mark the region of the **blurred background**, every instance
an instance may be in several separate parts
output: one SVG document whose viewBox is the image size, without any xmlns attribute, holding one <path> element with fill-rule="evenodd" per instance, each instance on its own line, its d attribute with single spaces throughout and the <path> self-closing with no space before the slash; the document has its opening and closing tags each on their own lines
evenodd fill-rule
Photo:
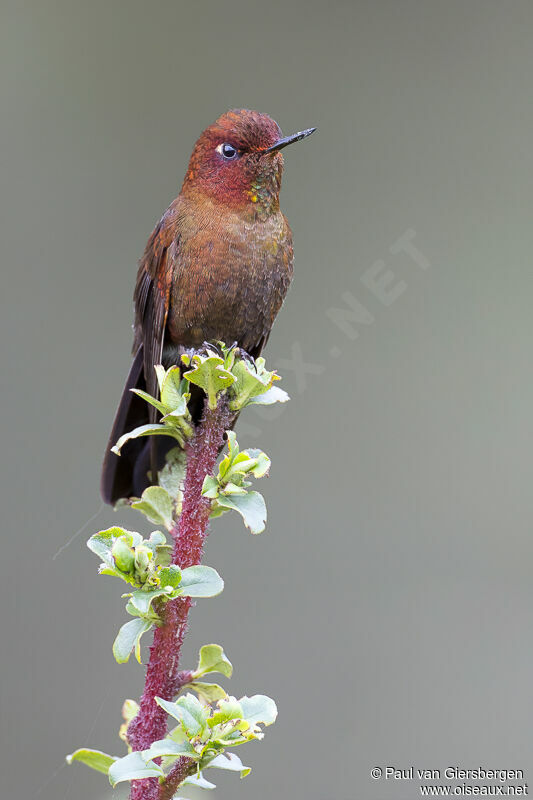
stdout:
<svg viewBox="0 0 533 800">
<path fill-rule="evenodd" d="M 238 753 L 254 770 L 246 781 L 213 770 L 216 800 L 255 798 L 405 800 L 418 797 L 418 784 L 370 779 L 375 766 L 518 768 L 532 768 L 533 618 L 531 295 L 533 5 L 529 2 L 388 0 L 270 3 L 3 0 L 0 31 L 2 340 L 1 729 L 1 771 L 4 796 L 40 800 L 118 800 L 126 795 L 83 766 L 64 767 L 64 755 L 85 744 L 118 754 L 121 701 L 140 695 L 144 671 L 135 663 L 118 666 L 110 645 L 125 616 L 117 582 L 97 576 L 97 561 L 84 544 L 91 534 L 114 523 L 149 531 L 139 514 L 102 508 L 98 488 L 101 458 L 130 359 L 133 288 L 137 262 L 150 231 L 179 189 L 194 141 L 202 129 L 228 108 L 244 106 L 270 113 L 288 133 L 316 124 L 318 133 L 287 152 L 282 202 L 295 236 L 295 280 L 267 347 L 268 362 L 279 369 L 293 400 L 275 413 L 247 412 L 238 428 L 241 445 L 262 446 L 273 458 L 271 477 L 261 485 L 269 510 L 267 531 L 251 537 L 235 515 L 214 523 L 204 561 L 218 569 L 227 583 L 221 598 L 197 602 L 183 660 L 192 665 L 200 644 L 220 641 L 236 668 L 228 689 L 235 694 L 267 693 L 278 701 L 279 719 L 263 741 Z"/>
</svg>

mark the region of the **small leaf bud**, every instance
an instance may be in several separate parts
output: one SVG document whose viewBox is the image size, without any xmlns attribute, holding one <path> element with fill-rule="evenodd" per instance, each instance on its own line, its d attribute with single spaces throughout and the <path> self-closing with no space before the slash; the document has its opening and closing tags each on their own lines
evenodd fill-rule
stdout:
<svg viewBox="0 0 533 800">
<path fill-rule="evenodd" d="M 133 549 L 127 543 L 123 537 L 120 537 L 114 543 L 111 551 L 117 569 L 125 573 L 129 573 L 133 570 L 135 559 L 135 554 Z"/>
<path fill-rule="evenodd" d="M 135 568 L 136 576 L 141 584 L 146 582 L 150 571 L 152 557 L 152 553 L 150 549 L 144 545 L 140 544 L 135 549 Z"/>
</svg>

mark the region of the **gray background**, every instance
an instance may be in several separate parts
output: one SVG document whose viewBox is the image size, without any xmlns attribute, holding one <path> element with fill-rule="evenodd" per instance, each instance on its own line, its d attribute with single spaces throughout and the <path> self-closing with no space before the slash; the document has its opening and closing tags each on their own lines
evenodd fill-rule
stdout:
<svg viewBox="0 0 533 800">
<path fill-rule="evenodd" d="M 247 106 L 271 113 L 287 133 L 315 124 L 320 132 L 287 152 L 282 204 L 294 230 L 297 275 L 268 347 L 269 363 L 280 366 L 292 401 L 275 420 L 249 412 L 242 421 L 240 443 L 264 447 L 273 457 L 272 475 L 262 486 L 270 510 L 267 532 L 254 539 L 234 517 L 213 524 L 205 559 L 225 576 L 226 590 L 219 599 L 197 603 L 185 649 L 186 665 L 204 642 L 221 641 L 236 668 L 230 687 L 235 694 L 265 692 L 277 699 L 281 715 L 262 743 L 241 750 L 254 772 L 245 782 L 220 772 L 215 799 L 290 797 L 296 800 L 417 798 L 418 785 L 370 780 L 373 766 L 531 768 L 533 564 L 531 465 L 533 382 L 531 377 L 532 47 L 533 5 L 529 2 L 277 2 L 3 2 L 0 27 L 1 149 L 2 532 L 0 570 L 1 609 L 2 796 L 24 800 L 85 800 L 124 796 L 84 767 L 62 767 L 64 754 L 84 744 L 121 753 L 116 735 L 123 697 L 139 695 L 144 675 L 138 665 L 117 666 L 110 645 L 125 618 L 117 582 L 96 576 L 97 560 L 84 548 L 88 535 L 114 522 L 149 529 L 132 513 L 101 509 L 98 488 L 101 455 L 129 361 L 135 265 L 153 225 L 179 189 L 193 142 L 201 130 L 228 107 Z M 385 306 L 360 279 L 380 259 L 405 291 Z M 327 314 L 349 291 L 373 319 L 343 332 Z M 407 229 L 431 265 L 427 270 L 390 248 Z M 315 374 L 293 369 L 298 349 Z M 97 517 L 53 560 L 52 556 L 96 513 Z"/>
</svg>

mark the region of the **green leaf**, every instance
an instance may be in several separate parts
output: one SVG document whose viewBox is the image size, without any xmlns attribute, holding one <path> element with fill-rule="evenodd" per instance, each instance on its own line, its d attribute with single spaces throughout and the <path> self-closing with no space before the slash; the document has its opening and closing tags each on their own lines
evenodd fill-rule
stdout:
<svg viewBox="0 0 533 800">
<path fill-rule="evenodd" d="M 142 635 L 152 627 L 152 622 L 148 620 L 140 618 L 136 618 L 124 624 L 121 628 L 113 644 L 113 653 L 115 658 L 118 663 L 126 663 L 129 659 L 132 650 L 135 648 L 135 654 L 138 662 L 141 663 L 140 648 L 140 642 Z"/>
<path fill-rule="evenodd" d="M 91 536 L 87 543 L 88 548 L 103 560 L 99 568 L 100 574 L 118 577 L 128 583 L 136 586 L 138 577 L 136 573 L 135 564 L 131 566 L 131 560 L 134 555 L 132 548 L 138 548 L 144 541 L 139 533 L 115 526 Z"/>
<path fill-rule="evenodd" d="M 239 486 L 232 482 L 228 482 L 223 488 L 221 492 L 224 496 L 245 495 L 247 492 L 246 486 Z"/>
<path fill-rule="evenodd" d="M 127 731 L 130 723 L 137 715 L 140 707 L 138 703 L 131 699 L 126 699 L 123 704 L 122 709 L 122 714 L 123 722 L 119 729 L 119 738 L 126 743 L 129 748 L 129 743 L 127 737 Z"/>
<path fill-rule="evenodd" d="M 180 787 L 187 785 L 193 786 L 202 789 L 210 790 L 216 788 L 215 784 L 210 782 L 203 777 L 201 773 L 198 775 L 188 776 L 180 785 Z"/>
<path fill-rule="evenodd" d="M 241 773 L 241 779 L 251 772 L 250 768 L 244 766 L 240 758 L 236 754 L 226 752 L 226 753 L 218 755 L 207 763 L 206 766 L 231 771 L 237 771 Z"/>
<path fill-rule="evenodd" d="M 151 549 L 154 555 L 154 561 L 157 566 L 165 567 L 170 565 L 173 547 L 169 544 L 167 544 L 165 535 L 160 531 L 152 531 L 148 540 L 144 540 L 146 545 Z"/>
<path fill-rule="evenodd" d="M 155 435 L 165 435 L 170 436 L 176 439 L 181 443 L 183 442 L 183 436 L 176 428 L 163 424 L 153 423 L 140 426 L 131 431 L 126 433 L 120 437 L 115 446 L 111 448 L 111 451 L 118 455 L 125 443 L 132 439 Z"/>
<path fill-rule="evenodd" d="M 114 562 L 111 551 L 114 539 L 109 533 L 112 529 L 109 531 L 103 531 L 90 537 L 87 543 L 87 547 L 101 559 L 106 564 L 111 568 L 114 568 Z M 114 529 L 118 531 L 123 531 L 119 528 Z"/>
<path fill-rule="evenodd" d="M 197 667 L 193 674 L 194 679 L 210 673 L 218 672 L 229 678 L 232 674 L 233 668 L 231 663 L 225 654 L 222 647 L 217 644 L 209 644 L 201 647 L 199 654 L 199 659 Z"/>
<path fill-rule="evenodd" d="M 141 499 L 133 503 L 131 507 L 140 511 L 152 522 L 156 524 L 163 524 L 169 531 L 172 526 L 173 521 L 172 516 L 172 501 L 167 491 L 162 486 L 149 486 L 143 493 Z"/>
<path fill-rule="evenodd" d="M 170 449 L 166 456 L 166 464 L 159 473 L 159 483 L 169 494 L 173 498 L 177 498 L 185 476 L 186 466 L 186 455 L 184 450 L 178 447 Z"/>
<path fill-rule="evenodd" d="M 256 478 L 260 478 L 268 474 L 271 466 L 271 460 L 264 452 L 258 449 L 249 449 L 244 452 L 255 462 L 255 466 L 250 471 L 254 476 Z"/>
<path fill-rule="evenodd" d="M 153 549 L 143 542 L 143 543 L 135 547 L 135 564 L 134 568 L 135 574 L 135 580 L 137 585 L 145 585 L 149 580 L 154 578 L 155 567 L 153 561 Z"/>
<path fill-rule="evenodd" d="M 160 394 L 163 383 L 164 379 L 166 375 L 166 371 L 164 367 L 160 364 L 158 365 L 154 365 L 154 369 L 156 373 L 157 380 Z"/>
<path fill-rule="evenodd" d="M 210 514 L 210 519 L 214 519 L 219 517 L 233 509 L 228 508 L 224 508 L 215 503 L 212 507 Z"/>
<path fill-rule="evenodd" d="M 181 581 L 179 585 L 179 594 L 191 597 L 212 597 L 217 595 L 223 590 L 224 584 L 223 580 L 216 570 L 207 566 L 198 565 L 186 568 L 181 572 Z"/>
<path fill-rule="evenodd" d="M 165 534 L 160 531 L 156 530 L 157 531 L 152 531 L 150 535 L 148 540 L 145 540 L 148 545 L 152 547 L 152 551 L 159 546 L 166 543 L 166 538 Z"/>
<path fill-rule="evenodd" d="M 103 562 L 99 568 L 100 574 L 116 576 L 136 587 L 145 584 L 147 580 L 153 581 L 155 566 L 161 566 L 170 562 L 167 551 L 171 546 L 166 544 L 165 536 L 159 531 L 153 531 L 148 539 L 143 539 L 139 533 L 122 529 L 118 527 L 113 527 L 90 538 L 87 544 L 90 549 L 102 558 Z"/>
<path fill-rule="evenodd" d="M 219 489 L 219 484 L 216 478 L 209 475 L 205 477 L 204 482 L 202 488 L 202 495 L 210 499 L 213 499 L 217 497 Z"/>
<path fill-rule="evenodd" d="M 157 566 L 165 567 L 170 565 L 172 561 L 172 553 L 173 549 L 172 545 L 165 544 L 163 545 L 158 545 L 156 549 L 156 555 L 155 562 Z"/>
<path fill-rule="evenodd" d="M 199 698 L 207 703 L 213 703 L 228 696 L 224 689 L 216 683 L 208 683 L 200 681 L 194 681 L 188 684 L 183 688 L 190 688 L 198 694 Z"/>
<path fill-rule="evenodd" d="M 184 414 L 179 411 L 181 410 L 176 410 L 169 413 L 162 418 L 162 422 L 170 429 L 175 431 L 175 436 L 182 447 L 186 440 L 192 438 L 195 429 L 190 421 L 190 413 Z M 186 398 L 190 398 L 188 394 Z"/>
<path fill-rule="evenodd" d="M 113 788 L 120 782 L 142 779 L 150 777 L 164 777 L 164 773 L 161 767 L 151 761 L 146 762 L 140 752 L 135 751 L 122 758 L 115 761 L 109 769 L 108 777 Z"/>
<path fill-rule="evenodd" d="M 262 395 L 267 391 L 272 384 L 272 381 L 280 378 L 273 372 L 269 372 L 264 369 L 264 360 L 257 360 L 255 364 L 244 359 L 240 359 L 234 365 L 232 371 L 237 380 L 230 390 L 232 399 L 230 405 L 233 410 L 239 410 L 249 404 L 255 396 Z"/>
<path fill-rule="evenodd" d="M 167 597 L 171 595 L 171 592 L 166 591 L 163 587 L 148 591 L 136 591 L 131 593 L 128 605 L 131 605 L 136 612 L 143 617 L 150 611 L 153 600 L 163 596 Z"/>
<path fill-rule="evenodd" d="M 237 474 L 245 475 L 247 473 L 252 471 L 257 465 L 257 461 L 254 459 L 249 457 L 247 452 L 243 451 L 236 457 L 232 464 L 231 472 Z"/>
<path fill-rule="evenodd" d="M 234 431 L 227 431 L 227 454 L 220 462 L 217 477 L 207 476 L 204 482 L 202 490 L 203 495 L 211 499 L 215 499 L 222 495 L 243 495 L 247 493 L 247 487 L 252 484 L 244 479 L 250 475 L 259 478 L 267 474 L 271 465 L 270 459 L 264 452 L 258 449 L 246 449 L 241 452 Z"/>
<path fill-rule="evenodd" d="M 130 531 L 117 526 L 114 526 L 108 529 L 103 530 L 91 536 L 87 542 L 87 547 L 99 557 L 110 569 L 115 569 L 115 562 L 111 552 L 115 541 L 120 538 L 124 538 L 126 542 L 129 546 L 134 546 L 138 544 L 142 541 L 142 536 L 136 532 Z"/>
<path fill-rule="evenodd" d="M 123 704 L 122 711 L 122 716 L 125 722 L 129 723 L 136 717 L 139 711 L 140 707 L 137 701 L 130 699 L 126 699 Z"/>
<path fill-rule="evenodd" d="M 221 460 L 219 467 L 218 478 L 219 483 L 223 483 L 226 475 L 230 470 L 232 464 L 240 451 L 235 432 L 233 431 L 226 431 L 227 439 L 228 454 Z"/>
<path fill-rule="evenodd" d="M 128 594 L 130 601 L 126 609 L 134 615 L 146 616 L 150 611 L 153 600 L 160 597 L 167 599 L 180 596 L 201 597 L 211 597 L 220 593 L 223 588 L 223 581 L 219 574 L 213 568 L 200 565 L 187 568 L 181 571 L 174 564 L 166 568 L 159 570 L 157 578 L 160 585 L 152 589 L 147 590 L 143 589 Z"/>
<path fill-rule="evenodd" d="M 179 366 L 173 366 L 167 371 L 162 380 L 160 392 L 161 396 L 161 400 L 165 408 L 165 414 L 173 413 L 181 416 L 187 414 L 187 405 L 186 398 L 182 390 L 182 386 L 181 371 Z"/>
<path fill-rule="evenodd" d="M 201 734 L 205 729 L 207 722 L 210 709 L 204 705 L 191 693 L 187 693 L 175 702 L 166 701 L 159 697 L 155 698 L 157 704 L 165 710 L 170 716 L 179 721 L 189 736 L 193 737 Z"/>
<path fill-rule="evenodd" d="M 81 748 L 66 757 L 66 760 L 69 765 L 76 761 L 85 764 L 95 770 L 103 773 L 107 775 L 110 767 L 117 759 L 114 757 L 100 751 L 86 748 Z"/>
<path fill-rule="evenodd" d="M 262 695 L 255 695 L 251 697 L 244 696 L 239 700 L 242 708 L 244 717 L 254 731 L 258 724 L 270 725 L 274 723 L 277 717 L 277 708 L 275 702 L 269 697 Z"/>
<path fill-rule="evenodd" d="M 157 625 L 161 623 L 162 621 L 158 615 L 154 610 L 150 608 L 149 612 L 141 611 L 135 606 L 133 604 L 130 599 L 126 605 L 126 612 L 132 616 L 142 618 L 152 623 Z M 127 594 L 122 596 L 128 596 Z"/>
<path fill-rule="evenodd" d="M 127 544 L 125 537 L 121 537 L 116 539 L 111 550 L 112 556 L 117 569 L 120 571 L 128 574 L 132 572 L 135 564 L 135 550 Z"/>
<path fill-rule="evenodd" d="M 224 369 L 224 360 L 217 356 L 204 357 L 199 355 L 194 355 L 191 362 L 194 367 L 183 375 L 192 383 L 201 387 L 204 391 L 208 398 L 209 407 L 215 410 L 217 403 L 217 393 L 223 391 L 235 381 L 233 374 Z"/>
<path fill-rule="evenodd" d="M 266 506 L 262 495 L 255 491 L 251 491 L 243 495 L 233 495 L 229 496 L 219 495 L 216 501 L 222 508 L 232 509 L 238 512 L 242 517 L 245 525 L 250 529 L 251 533 L 256 534 L 260 533 L 264 530 L 267 516 Z"/>
<path fill-rule="evenodd" d="M 217 706 L 210 717 L 208 721 L 209 726 L 212 728 L 218 725 L 223 724 L 232 720 L 239 720 L 244 719 L 244 714 L 240 702 L 233 697 L 228 696 L 217 702 Z"/>
<path fill-rule="evenodd" d="M 185 732 L 181 724 L 179 724 L 171 729 L 168 734 L 168 738 L 175 742 L 180 743 L 189 741 Z"/>
<path fill-rule="evenodd" d="M 248 404 L 263 405 L 271 405 L 278 402 L 283 403 L 287 402 L 290 398 L 287 392 L 276 386 L 273 386 L 265 392 L 250 399 Z"/>
<path fill-rule="evenodd" d="M 146 392 L 142 390 L 136 389 L 132 389 L 131 391 L 142 399 L 149 404 L 155 407 L 164 416 L 167 412 L 165 405 L 155 398 L 150 395 Z"/>
<path fill-rule="evenodd" d="M 159 575 L 160 586 L 164 589 L 169 586 L 173 589 L 177 588 L 182 579 L 182 573 L 180 569 L 177 565 L 171 565 L 160 570 Z"/>
<path fill-rule="evenodd" d="M 143 758 L 147 760 L 159 757 L 185 756 L 197 759 L 198 755 L 194 749 L 188 741 L 184 741 L 178 743 L 166 737 L 165 739 L 154 742 L 149 749 L 142 752 Z"/>
</svg>

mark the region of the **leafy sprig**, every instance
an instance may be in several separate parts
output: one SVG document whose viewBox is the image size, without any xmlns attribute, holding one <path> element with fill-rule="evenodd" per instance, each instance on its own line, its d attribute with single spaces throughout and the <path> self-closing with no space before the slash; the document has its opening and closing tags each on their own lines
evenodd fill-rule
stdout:
<svg viewBox="0 0 533 800">
<path fill-rule="evenodd" d="M 122 757 L 113 756 L 97 750 L 82 748 L 66 757 L 69 764 L 77 761 L 108 775 L 111 784 L 157 776 L 163 784 L 177 760 L 183 756 L 190 758 L 195 772 L 185 779 L 181 785 L 193 785 L 199 788 L 215 788 L 203 776 L 202 769 L 215 768 L 239 772 L 242 778 L 252 771 L 243 764 L 239 757 L 227 750 L 254 740 L 261 740 L 264 735 L 263 727 L 273 724 L 278 714 L 274 701 L 264 695 L 244 696 L 238 700 L 218 687 L 223 696 L 212 699 L 197 698 L 188 691 L 172 703 L 156 697 L 156 702 L 164 709 L 175 724 L 166 738 L 154 742 L 151 747 L 143 751 L 130 752 Z M 197 679 L 215 671 L 231 678 L 233 667 L 220 645 L 211 644 L 201 647 L 196 669 L 190 673 L 193 680 L 182 688 L 197 688 L 199 684 Z M 127 727 L 140 708 L 133 700 L 126 700 L 123 709 L 124 722 L 119 732 L 120 738 L 127 743 Z M 159 765 L 153 759 L 163 759 Z"/>
<path fill-rule="evenodd" d="M 167 738 L 155 742 L 145 751 L 135 752 L 113 762 L 108 769 L 109 781 L 114 788 L 120 782 L 156 776 L 163 782 L 178 759 L 184 756 L 195 762 L 197 779 L 203 780 L 201 771 L 208 767 L 217 767 L 222 763 L 224 769 L 229 767 L 219 758 L 230 748 L 264 737 L 263 727 L 272 724 L 278 715 L 274 701 L 262 694 L 238 699 L 229 695 L 212 704 L 203 703 L 189 692 L 175 702 L 169 702 L 157 697 L 156 702 L 178 723 Z M 241 777 L 248 775 L 251 770 L 239 761 Z M 164 759 L 161 765 L 154 763 L 156 758 Z"/>
<path fill-rule="evenodd" d="M 126 700 L 122 709 L 123 721 L 118 735 L 129 750 L 122 758 L 87 748 L 78 749 L 67 758 L 68 763 L 81 762 L 108 776 L 111 784 L 155 777 L 163 787 L 169 779 L 168 790 L 174 792 L 178 785 L 209 789 L 215 786 L 203 776 L 203 769 L 216 768 L 239 772 L 242 778 L 251 771 L 230 749 L 263 737 L 263 728 L 275 722 L 277 711 L 274 701 L 263 695 L 235 699 L 220 684 L 204 680 L 215 672 L 229 679 L 234 669 L 220 645 L 210 643 L 201 648 L 196 669 L 179 673 L 174 700 L 156 697 L 156 701 L 168 715 L 172 725 L 167 737 L 154 741 L 148 749 L 133 750 L 127 732 L 142 708 L 134 700 Z M 252 359 L 236 346 L 228 347 L 220 342 L 204 346 L 201 352 L 183 354 L 181 364 L 167 369 L 156 366 L 159 393 L 156 398 L 140 390 L 133 391 L 161 414 L 157 422 L 139 427 L 123 435 L 112 450 L 119 455 L 125 443 L 136 438 L 155 435 L 172 436 L 178 446 L 168 452 L 165 465 L 158 475 L 158 485 L 148 487 L 139 498 L 129 498 L 128 505 L 142 513 L 152 523 L 175 534 L 182 510 L 184 486 L 187 478 L 186 450 L 190 447 L 196 430 L 189 407 L 192 384 L 205 392 L 207 413 L 217 414 L 220 402 L 234 417 L 247 406 L 286 402 L 289 396 L 274 384 L 281 378 L 273 371 L 267 371 L 263 358 Z M 89 548 L 101 559 L 100 573 L 122 579 L 130 588 L 124 595 L 127 612 L 133 618 L 120 628 L 112 649 L 118 663 L 127 662 L 133 650 L 141 661 L 141 637 L 152 628 L 164 624 L 166 604 L 181 597 L 213 597 L 223 589 L 223 580 L 214 569 L 199 564 L 182 569 L 172 561 L 172 547 L 161 530 L 152 531 L 146 539 L 137 532 L 115 526 L 94 535 L 88 541 Z M 265 529 L 266 508 L 263 496 L 251 488 L 252 481 L 268 474 L 271 461 L 263 451 L 251 448 L 241 450 L 234 431 L 226 431 L 227 448 L 218 465 L 211 473 L 211 460 L 202 488 L 202 497 L 210 503 L 210 518 L 214 518 L 235 509 L 253 534 Z M 173 783 L 172 770 L 184 755 L 186 768 Z M 218 441 L 222 441 L 223 426 L 219 424 Z"/>
<path fill-rule="evenodd" d="M 134 587 L 135 591 L 124 594 L 127 599 L 126 611 L 135 618 L 121 627 L 113 645 L 113 653 L 118 663 L 127 663 L 133 649 L 138 662 L 141 663 L 140 645 L 142 636 L 154 626 L 161 623 L 160 614 L 152 607 L 155 600 L 160 604 L 181 596 L 194 597 L 213 597 L 220 593 L 224 586 L 222 578 L 213 568 L 201 565 L 192 566 L 182 570 L 176 565 L 170 564 L 169 548 L 164 535 L 159 531 L 154 531 L 147 540 L 139 534 L 116 526 L 93 535 L 88 542 L 88 547 L 103 560 L 98 571 L 102 574 L 118 577 Z"/>
<path fill-rule="evenodd" d="M 234 431 L 227 431 L 228 454 L 221 461 L 216 475 L 206 476 L 202 490 L 203 496 L 211 500 L 211 516 L 216 517 L 230 510 L 235 510 L 241 515 L 246 526 L 255 534 L 262 532 L 265 527 L 267 515 L 265 501 L 261 494 L 248 488 L 251 484 L 247 477 L 252 476 L 258 479 L 268 474 L 271 463 L 267 455 L 258 449 L 240 450 Z"/>
</svg>

